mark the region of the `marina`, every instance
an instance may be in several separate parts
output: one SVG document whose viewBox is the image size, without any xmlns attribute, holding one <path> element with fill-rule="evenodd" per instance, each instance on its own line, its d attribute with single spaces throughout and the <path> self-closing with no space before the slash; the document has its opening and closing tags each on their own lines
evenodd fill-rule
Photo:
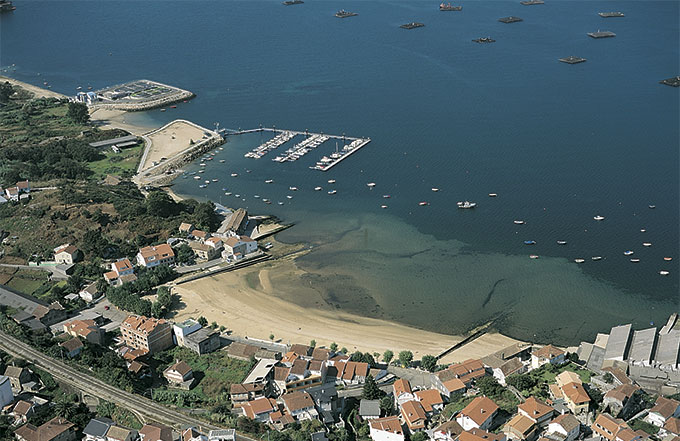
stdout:
<svg viewBox="0 0 680 441">
<path fill-rule="evenodd" d="M 614 37 L 617 35 L 613 32 L 609 31 L 602 31 L 598 30 L 597 32 L 591 32 L 586 34 L 589 36 L 596 39 L 600 38 L 609 38 Z"/>
<path fill-rule="evenodd" d="M 331 154 L 330 157 L 324 157 L 314 166 L 309 168 L 316 170 L 324 171 L 324 172 L 329 170 L 370 142 L 370 138 L 365 139 L 355 139 L 349 144 L 343 147 L 342 151 Z"/>
<path fill-rule="evenodd" d="M 314 134 L 287 150 L 285 155 L 275 157 L 272 161 L 279 162 L 296 161 L 313 149 L 317 148 L 320 145 L 330 139 L 329 137 L 321 134 Z"/>
<path fill-rule="evenodd" d="M 265 155 L 272 150 L 276 149 L 282 145 L 286 142 L 292 139 L 296 135 L 288 131 L 284 131 L 277 135 L 272 139 L 262 144 L 244 155 L 246 157 L 258 159 Z"/>
</svg>

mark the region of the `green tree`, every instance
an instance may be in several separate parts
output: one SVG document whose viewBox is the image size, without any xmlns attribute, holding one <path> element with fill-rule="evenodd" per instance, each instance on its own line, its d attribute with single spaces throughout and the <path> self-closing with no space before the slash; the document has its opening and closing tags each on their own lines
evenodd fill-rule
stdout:
<svg viewBox="0 0 680 441">
<path fill-rule="evenodd" d="M 270 334 L 269 337 L 270 340 L 273 341 L 275 337 L 274 334 Z"/>
<path fill-rule="evenodd" d="M 530 390 L 537 385 L 538 381 L 533 377 L 529 375 L 524 375 L 514 374 L 506 377 L 506 383 L 512 386 L 521 391 L 526 391 Z"/>
<path fill-rule="evenodd" d="M 412 361 L 413 359 L 413 353 L 410 351 L 401 351 L 398 356 L 398 358 L 402 367 L 408 367 Z"/>
<path fill-rule="evenodd" d="M 208 321 L 207 320 L 204 316 L 200 316 L 197 320 L 197 321 L 201 326 L 205 327 L 208 325 Z"/>
<path fill-rule="evenodd" d="M 193 251 L 189 245 L 184 243 L 176 248 L 176 259 L 178 263 L 185 264 L 195 264 L 195 256 Z"/>
<path fill-rule="evenodd" d="M 312 339 L 310 342 L 310 346 L 311 348 L 315 348 L 316 346 L 316 340 Z"/>
<path fill-rule="evenodd" d="M 430 372 L 434 372 L 435 369 L 437 364 L 437 359 L 435 356 L 431 355 L 424 355 L 421 360 L 421 367 Z"/>
<path fill-rule="evenodd" d="M 380 401 L 380 408 L 383 413 L 383 416 L 389 416 L 393 413 L 394 409 L 394 401 L 392 397 L 393 396 L 387 395 L 383 397 L 382 397 Z"/>
<path fill-rule="evenodd" d="M 606 372 L 603 378 L 606 383 L 608 384 L 612 384 L 614 380 L 614 378 L 611 372 Z"/>
<path fill-rule="evenodd" d="M 172 217 L 178 213 L 178 205 L 165 191 L 153 191 L 147 196 L 145 203 L 147 213 L 153 216 L 164 218 Z"/>
<path fill-rule="evenodd" d="M 6 103 L 10 100 L 9 99 L 14 92 L 14 90 L 11 84 L 7 81 L 6 81 L 1 85 L 0 86 L 0 103 Z"/>
<path fill-rule="evenodd" d="M 378 399 L 384 396 L 385 393 L 380 389 L 372 375 L 369 374 L 366 378 L 365 382 L 363 387 L 362 398 L 372 400 Z"/>
<path fill-rule="evenodd" d="M 383 354 L 383 360 L 386 364 L 390 365 L 389 364 L 394 357 L 394 352 L 388 349 Z"/>
<path fill-rule="evenodd" d="M 417 432 L 411 435 L 410 439 L 412 440 L 410 441 L 424 441 L 428 439 L 427 435 L 424 432 L 420 431 L 422 432 Z"/>
<path fill-rule="evenodd" d="M 330 344 L 330 350 L 333 352 L 337 352 L 338 348 L 338 347 L 337 343 L 334 342 Z"/>
<path fill-rule="evenodd" d="M 89 114 L 88 109 L 86 105 L 82 103 L 71 102 L 68 104 L 67 117 L 73 121 L 79 124 L 86 124 L 89 120 Z"/>
</svg>

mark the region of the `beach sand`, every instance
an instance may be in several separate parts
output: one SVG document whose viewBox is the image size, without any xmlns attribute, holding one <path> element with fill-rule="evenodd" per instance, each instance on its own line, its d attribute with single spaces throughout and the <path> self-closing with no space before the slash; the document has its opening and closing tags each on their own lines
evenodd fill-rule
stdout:
<svg viewBox="0 0 680 441">
<path fill-rule="evenodd" d="M 90 117 L 92 121 L 98 124 L 101 129 L 112 129 L 116 128 L 125 130 L 134 135 L 140 136 L 155 129 L 155 127 L 146 127 L 130 123 L 126 121 L 127 111 L 102 109 L 101 108 L 90 112 Z"/>
<path fill-rule="evenodd" d="M 32 93 L 35 98 L 39 98 L 43 97 L 48 98 L 57 98 L 59 99 L 68 98 L 67 96 L 50 90 L 49 89 L 45 89 L 4 76 L 0 76 L 0 83 L 9 82 L 13 85 L 19 86 Z"/>
<path fill-rule="evenodd" d="M 382 354 L 388 348 L 396 354 L 402 350 L 410 350 L 417 360 L 428 354 L 437 355 L 461 341 L 462 337 L 421 330 L 385 320 L 363 317 L 341 311 L 326 303 L 318 291 L 300 282 L 304 271 L 296 266 L 293 258 L 289 256 L 229 273 L 225 273 L 173 287 L 173 292 L 179 295 L 182 308 L 173 320 L 181 320 L 191 317 L 205 316 L 209 322 L 215 321 L 237 335 L 266 340 L 273 333 L 276 342 L 309 344 L 310 340 L 316 340 L 317 345 L 327 347 L 334 342 L 341 348 L 345 347 L 351 352 L 358 351 Z M 445 362 L 460 361 L 468 358 L 483 356 L 500 350 L 517 341 L 499 334 L 487 334 L 445 357 Z M 294 292 L 300 302 L 292 303 L 277 296 L 277 292 Z"/>
<path fill-rule="evenodd" d="M 162 129 L 148 136 L 151 142 L 143 164 L 140 168 L 141 171 L 151 167 L 153 162 L 160 162 L 161 158 L 170 158 L 185 150 L 191 146 L 191 141 L 198 142 L 204 135 L 204 130 L 191 124 L 178 120 L 171 123 Z"/>
</svg>

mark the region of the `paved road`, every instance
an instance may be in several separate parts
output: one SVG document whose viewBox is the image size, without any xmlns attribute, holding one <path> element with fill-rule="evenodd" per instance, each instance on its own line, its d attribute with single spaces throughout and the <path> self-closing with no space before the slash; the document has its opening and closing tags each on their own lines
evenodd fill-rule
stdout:
<svg viewBox="0 0 680 441">
<path fill-rule="evenodd" d="M 141 415 L 146 419 L 156 421 L 180 429 L 183 425 L 188 425 L 213 430 L 218 429 L 218 427 L 193 419 L 180 412 L 165 407 L 144 397 L 123 391 L 90 376 L 82 373 L 61 362 L 51 358 L 22 342 L 0 331 L 0 349 L 17 357 L 32 361 L 36 365 L 52 374 L 56 378 L 90 395 L 115 403 Z"/>
<path fill-rule="evenodd" d="M 428 372 L 412 368 L 403 368 L 395 366 L 389 366 L 387 370 L 390 373 L 395 375 L 400 378 L 407 379 L 413 388 L 430 389 L 432 384 L 431 374 Z"/>
</svg>

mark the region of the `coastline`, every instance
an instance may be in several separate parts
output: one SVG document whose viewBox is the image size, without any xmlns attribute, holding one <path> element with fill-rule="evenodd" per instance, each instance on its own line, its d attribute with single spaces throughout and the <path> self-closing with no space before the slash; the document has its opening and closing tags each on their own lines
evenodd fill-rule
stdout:
<svg viewBox="0 0 680 441">
<path fill-rule="evenodd" d="M 225 273 L 173 287 L 173 291 L 180 295 L 184 307 L 175 314 L 175 320 L 204 315 L 210 322 L 215 321 L 238 335 L 264 340 L 273 333 L 276 340 L 288 343 L 307 343 L 314 339 L 321 346 L 328 346 L 333 342 L 351 351 L 376 352 L 410 350 L 416 360 L 427 354 L 436 355 L 462 341 L 464 337 L 423 330 L 384 319 L 366 317 L 346 312 L 329 303 L 310 286 L 303 286 L 300 276 L 307 273 L 296 265 L 295 260 L 302 247 L 279 243 L 272 238 L 278 249 L 292 250 L 283 257 L 234 272 Z M 489 332 L 441 358 L 440 363 L 458 362 L 470 358 L 478 358 L 495 352 L 519 341 L 495 332 Z M 144 127 L 126 122 L 126 111 L 98 109 L 91 112 L 91 119 L 102 128 L 119 128 L 139 136 L 158 128 Z M 67 98 L 66 96 L 6 77 L 0 78 L 31 91 L 36 96 Z M 277 296 L 280 292 L 295 292 L 298 302 L 293 302 Z M 176 202 L 185 199 L 166 186 L 165 190 Z"/>
<path fill-rule="evenodd" d="M 50 98 L 65 99 L 69 98 L 65 95 L 27 83 L 2 75 L 0 75 L 0 82 L 8 82 L 14 86 L 18 86 L 30 92 L 34 95 L 34 98 Z"/>
</svg>

